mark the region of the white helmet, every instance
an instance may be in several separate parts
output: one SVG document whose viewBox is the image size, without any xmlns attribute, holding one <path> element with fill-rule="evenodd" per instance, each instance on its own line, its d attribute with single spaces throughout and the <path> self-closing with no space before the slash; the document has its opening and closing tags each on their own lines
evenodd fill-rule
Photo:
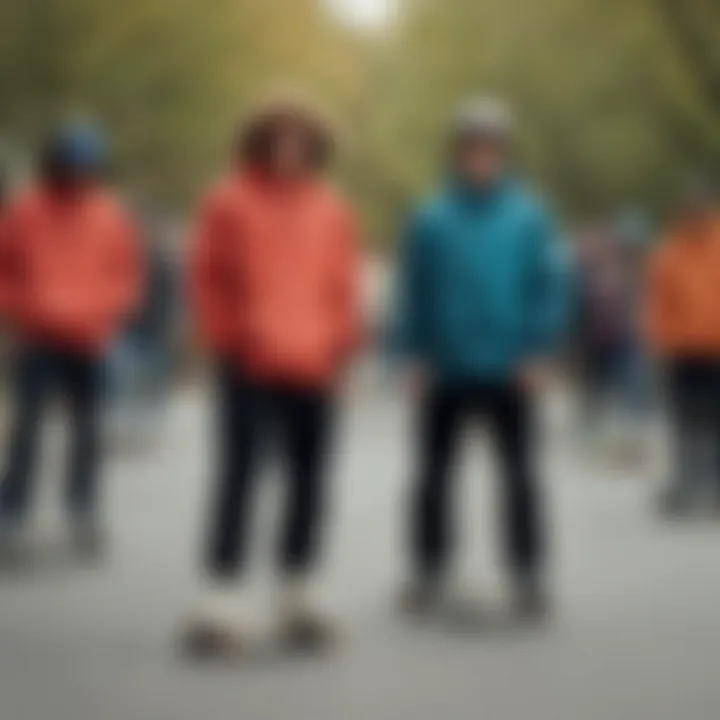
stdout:
<svg viewBox="0 0 720 720">
<path fill-rule="evenodd" d="M 458 109 L 453 117 L 451 128 L 452 137 L 459 139 L 470 136 L 482 136 L 505 143 L 510 143 L 514 141 L 517 130 L 516 118 L 512 109 L 505 101 L 494 97 L 479 97 L 464 102 Z"/>
</svg>

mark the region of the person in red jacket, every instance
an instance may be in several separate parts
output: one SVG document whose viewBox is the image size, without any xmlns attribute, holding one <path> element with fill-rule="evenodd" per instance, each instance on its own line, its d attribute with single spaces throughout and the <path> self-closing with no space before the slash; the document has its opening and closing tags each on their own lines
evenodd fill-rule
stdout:
<svg viewBox="0 0 720 720">
<path fill-rule="evenodd" d="M 645 289 L 645 330 L 647 345 L 658 361 L 667 389 L 668 408 L 671 422 L 672 478 L 661 498 L 661 510 L 672 518 L 704 508 L 720 513 L 720 455 L 718 441 L 720 434 L 720 216 L 713 187 L 704 181 L 692 181 L 683 190 L 674 221 L 654 249 L 649 266 Z"/>
<path fill-rule="evenodd" d="M 244 639 L 239 598 L 230 585 L 246 569 L 253 485 L 257 479 L 258 452 L 269 430 L 277 430 L 289 476 L 278 560 L 282 572 L 281 631 L 288 641 L 322 645 L 332 637 L 331 626 L 314 605 L 310 585 L 320 549 L 333 402 L 342 373 L 361 336 L 358 233 L 352 211 L 321 178 L 332 156 L 333 142 L 326 125 L 309 103 L 288 95 L 265 102 L 242 127 L 236 145 L 235 170 L 210 193 L 201 212 L 191 260 L 191 301 L 200 335 L 217 364 L 219 432 L 219 466 L 212 509 L 206 563 L 211 587 L 185 638 L 191 651 L 223 652 L 237 647 Z"/>
<path fill-rule="evenodd" d="M 97 500 L 103 353 L 125 319 L 131 314 L 140 295 L 142 278 L 141 261 L 132 224 L 109 189 L 104 188 L 100 178 L 104 157 L 104 140 L 92 128 L 73 124 L 60 129 L 44 149 L 38 182 L 10 204 L 0 243 L 0 312 L 18 344 L 13 383 L 15 412 L 6 469 L 0 485 L 0 520 L 6 541 L 17 539 L 29 509 L 34 481 L 39 425 L 51 391 L 59 391 L 67 402 L 72 424 L 71 452 L 68 471 L 66 501 L 78 552 L 98 552 L 102 539 Z"/>
</svg>

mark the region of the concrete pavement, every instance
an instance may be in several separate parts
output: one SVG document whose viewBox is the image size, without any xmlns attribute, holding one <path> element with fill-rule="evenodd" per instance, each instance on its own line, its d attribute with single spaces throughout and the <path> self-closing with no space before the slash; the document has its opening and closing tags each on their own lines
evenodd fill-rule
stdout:
<svg viewBox="0 0 720 720">
<path fill-rule="evenodd" d="M 563 419 L 548 421 L 547 472 L 553 520 L 554 573 L 559 607 L 554 625 L 543 631 L 507 633 L 464 633 L 412 628 L 392 613 L 391 599 L 403 574 L 401 512 L 407 476 L 407 419 L 395 396 L 371 383 L 358 389 L 343 418 L 334 503 L 336 511 L 325 581 L 327 601 L 343 622 L 347 636 L 341 652 L 326 660 L 293 661 L 270 657 L 238 668 L 195 667 L 179 661 L 172 652 L 176 630 L 198 593 L 194 565 L 199 553 L 208 471 L 208 416 L 202 393 L 186 392 L 173 403 L 162 448 L 154 458 L 114 458 L 108 466 L 108 499 L 114 546 L 110 562 L 96 571 L 59 565 L 18 578 L 0 577 L 0 719 L 5 720 L 190 720 L 209 718 L 321 720 L 521 720 L 714 720 L 720 716 L 720 686 L 715 677 L 720 659 L 720 525 L 670 526 L 652 516 L 650 478 L 610 476 L 573 450 Z M 468 442 L 461 502 L 465 541 L 457 575 L 481 586 L 490 598 L 502 593 L 494 530 L 492 469 L 480 442 Z M 258 567 L 272 550 L 273 512 L 280 485 L 267 477 L 259 526 Z M 271 619 L 271 578 L 259 568 L 253 577 L 260 619 Z M 51 483 L 56 458 L 51 450 L 45 473 Z M 55 529 L 52 513 L 41 513 L 43 526 Z"/>
</svg>

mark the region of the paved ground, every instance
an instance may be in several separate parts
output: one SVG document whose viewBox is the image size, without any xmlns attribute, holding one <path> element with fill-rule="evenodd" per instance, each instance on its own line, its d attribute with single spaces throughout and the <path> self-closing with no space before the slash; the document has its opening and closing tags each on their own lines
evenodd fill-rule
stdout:
<svg viewBox="0 0 720 720">
<path fill-rule="evenodd" d="M 109 501 L 115 545 L 111 563 L 95 572 L 55 564 L 21 578 L 5 577 L 0 585 L 0 717 L 4 720 L 191 720 L 215 718 L 322 720 L 478 720 L 534 719 L 551 720 L 713 720 L 720 716 L 720 529 L 709 526 L 671 527 L 656 520 L 650 511 L 648 479 L 610 476 L 573 453 L 557 420 L 549 422 L 547 462 L 553 508 L 556 582 L 560 608 L 554 627 L 537 633 L 451 632 L 446 629 L 417 629 L 400 622 L 389 609 L 401 570 L 401 534 L 397 524 L 407 466 L 405 447 L 406 422 L 397 402 L 388 394 L 363 392 L 346 417 L 338 459 L 337 520 L 332 530 L 333 550 L 326 577 L 327 598 L 345 624 L 348 637 L 342 652 L 327 661 L 289 661 L 270 655 L 238 668 L 197 668 L 178 661 L 173 654 L 173 635 L 196 594 L 194 566 L 200 534 L 207 460 L 206 410 L 192 394 L 178 399 L 168 424 L 164 449 L 156 458 L 114 460 L 109 470 Z M 462 507 L 467 539 L 459 574 L 480 581 L 491 596 L 500 592 L 495 559 L 489 467 L 477 443 L 469 447 Z M 269 480 L 260 530 L 270 529 L 275 484 Z M 267 578 L 257 577 L 259 613 L 268 608 Z M 268 541 L 257 552 L 268 553 Z"/>
</svg>

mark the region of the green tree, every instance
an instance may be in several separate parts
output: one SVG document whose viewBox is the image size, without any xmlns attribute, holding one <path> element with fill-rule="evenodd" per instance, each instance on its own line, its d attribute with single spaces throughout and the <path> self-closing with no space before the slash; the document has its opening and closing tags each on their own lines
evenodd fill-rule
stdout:
<svg viewBox="0 0 720 720">
<path fill-rule="evenodd" d="M 428 186 L 440 167 L 443 131 L 450 109 L 464 96 L 488 92 L 508 97 L 517 108 L 521 119 L 523 152 L 531 174 L 568 212 L 580 215 L 608 211 L 634 201 L 662 208 L 680 176 L 694 169 L 715 164 L 720 159 L 717 105 L 712 102 L 715 47 L 706 34 L 702 75 L 682 47 L 687 38 L 653 0 L 608 0 L 579 3 L 574 0 L 418 0 L 405 3 L 404 18 L 387 58 L 384 76 L 388 101 L 381 107 L 377 142 L 386 160 L 400 206 Z M 712 0 L 695 0 L 695 6 L 710 6 Z M 706 18 L 692 27 L 713 27 Z"/>
<path fill-rule="evenodd" d="M 3 42 L 0 52 L 0 129 L 18 144 L 32 149 L 58 119 L 81 112 L 98 118 L 112 138 L 118 173 L 134 187 L 159 202 L 187 201 L 224 161 L 234 123 L 245 104 L 268 82 L 290 78 L 319 90 L 341 114 L 351 114 L 363 73 L 354 39 L 332 22 L 321 0 L 216 0 L 210 5 L 203 0 L 126 0 L 121 6 L 98 0 L 4 0 L 0 7 Z"/>
</svg>

